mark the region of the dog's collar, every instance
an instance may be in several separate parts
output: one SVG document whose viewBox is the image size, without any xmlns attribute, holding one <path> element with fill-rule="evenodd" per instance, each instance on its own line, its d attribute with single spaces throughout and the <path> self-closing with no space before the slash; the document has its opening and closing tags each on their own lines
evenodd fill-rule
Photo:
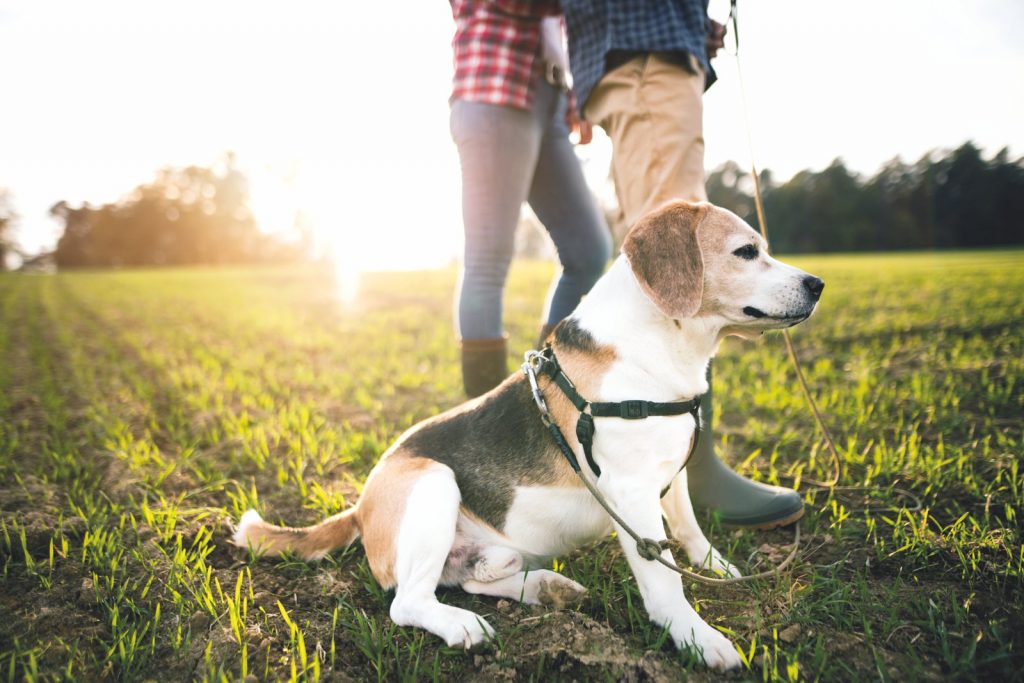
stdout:
<svg viewBox="0 0 1024 683">
<path fill-rule="evenodd" d="M 624 419 L 642 419 L 652 416 L 673 416 L 691 414 L 695 421 L 695 432 L 690 451 L 683 464 L 684 468 L 696 448 L 700 433 L 699 410 L 702 396 L 697 396 L 689 400 L 672 402 L 656 402 L 641 400 L 630 400 L 618 402 L 590 402 L 580 395 L 573 383 L 561 368 L 551 346 L 547 344 L 541 352 L 533 351 L 527 352 L 522 369 L 529 378 L 535 399 L 544 419 L 561 451 L 576 472 L 580 472 L 580 465 L 557 425 L 550 420 L 544 400 L 536 381 L 536 373 L 545 374 L 555 383 L 580 413 L 576 427 L 576 435 L 582 446 L 588 465 L 596 476 L 600 476 L 601 471 L 593 458 L 593 441 L 596 431 L 593 417 L 616 417 Z"/>
</svg>

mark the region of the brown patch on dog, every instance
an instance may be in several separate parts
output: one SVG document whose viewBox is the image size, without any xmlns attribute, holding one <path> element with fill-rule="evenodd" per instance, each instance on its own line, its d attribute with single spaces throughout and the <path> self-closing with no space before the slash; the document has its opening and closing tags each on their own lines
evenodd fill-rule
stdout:
<svg viewBox="0 0 1024 683">
<path fill-rule="evenodd" d="M 698 230 L 711 209 L 711 205 L 676 201 L 667 204 L 641 218 L 625 237 L 622 249 L 641 288 L 650 299 L 668 318 L 691 318 L 700 309 L 703 292 L 704 264 Z"/>
<path fill-rule="evenodd" d="M 414 484 L 429 469 L 443 466 L 427 458 L 413 457 L 398 449 L 380 461 L 370 474 L 358 505 L 358 516 L 362 532 L 363 544 L 371 571 L 381 586 L 386 589 L 394 587 L 396 583 L 394 572 L 397 539 L 407 500 Z"/>
</svg>

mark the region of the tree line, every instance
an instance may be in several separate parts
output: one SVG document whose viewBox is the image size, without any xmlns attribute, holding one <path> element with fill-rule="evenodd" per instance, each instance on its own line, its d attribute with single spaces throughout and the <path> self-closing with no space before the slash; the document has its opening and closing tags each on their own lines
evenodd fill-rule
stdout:
<svg viewBox="0 0 1024 683">
<path fill-rule="evenodd" d="M 73 207 L 63 200 L 52 207 L 49 213 L 65 225 L 54 252 L 57 267 L 87 267 L 269 263 L 291 262 L 306 259 L 310 248 L 309 236 L 297 243 L 285 241 L 278 236 L 261 232 L 249 207 L 248 183 L 243 173 L 235 167 L 233 156 L 228 155 L 223 162 L 212 168 L 195 166 L 161 169 L 153 181 L 139 186 L 120 201 L 96 207 L 88 205 Z"/>
<path fill-rule="evenodd" d="M 784 253 L 872 251 L 971 247 L 1024 244 L 1024 158 L 1011 159 L 1006 148 L 986 159 L 979 148 L 969 141 L 954 150 L 930 152 L 912 164 L 894 158 L 869 178 L 849 170 L 839 158 L 822 171 L 803 171 L 784 182 L 777 182 L 769 170 L 761 172 L 761 184 L 773 249 Z M 307 231 L 298 242 L 261 231 L 250 209 L 248 182 L 230 154 L 213 167 L 166 168 L 117 202 L 74 207 L 61 200 L 49 211 L 64 227 L 53 255 L 57 267 L 92 267 L 295 262 L 312 257 L 312 240 Z M 710 172 L 706 185 L 711 202 L 730 209 L 757 226 L 751 175 L 731 161 Z M 9 193 L 0 187 L 0 270 L 8 254 L 17 252 L 11 232 L 17 220 Z"/>
<path fill-rule="evenodd" d="M 769 171 L 760 172 L 762 193 L 773 250 L 786 253 L 873 251 L 1017 245 L 1024 244 L 1024 158 L 1011 159 L 1005 148 L 987 160 L 971 141 L 951 151 L 932 151 L 911 165 L 894 158 L 872 176 L 865 179 L 849 170 L 839 158 L 821 172 L 802 171 L 783 183 L 776 182 Z M 709 174 L 707 188 L 710 202 L 729 208 L 756 227 L 752 176 L 730 161 Z"/>
</svg>

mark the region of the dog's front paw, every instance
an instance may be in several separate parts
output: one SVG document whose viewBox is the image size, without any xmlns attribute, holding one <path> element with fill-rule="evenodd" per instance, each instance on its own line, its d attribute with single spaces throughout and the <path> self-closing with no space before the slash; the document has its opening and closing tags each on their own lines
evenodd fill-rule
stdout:
<svg viewBox="0 0 1024 683">
<path fill-rule="evenodd" d="M 715 573 L 727 578 L 737 578 L 742 576 L 742 573 L 732 564 L 723 557 L 714 547 L 709 545 L 694 552 L 688 552 L 688 556 L 692 564 L 700 569 L 709 569 Z"/>
<path fill-rule="evenodd" d="M 705 567 L 718 574 L 728 578 L 737 578 L 742 577 L 742 573 L 732 564 L 719 554 L 717 550 L 712 549 L 712 553 L 709 564 Z"/>
<path fill-rule="evenodd" d="M 442 636 L 449 647 L 460 647 L 467 650 L 493 637 L 495 632 L 492 626 L 482 617 L 470 611 L 458 609 L 457 612 L 453 611 L 451 623 L 447 625 L 445 634 Z"/>
<path fill-rule="evenodd" d="M 702 621 L 690 629 L 689 634 L 675 642 L 680 649 L 691 649 L 702 657 L 706 666 L 714 670 L 723 671 L 740 667 L 742 663 L 742 659 L 730 640 L 709 625 Z"/>
</svg>

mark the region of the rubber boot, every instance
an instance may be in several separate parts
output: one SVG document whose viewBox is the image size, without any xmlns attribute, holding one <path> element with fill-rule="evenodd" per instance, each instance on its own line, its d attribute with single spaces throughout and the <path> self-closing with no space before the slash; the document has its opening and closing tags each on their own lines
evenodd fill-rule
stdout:
<svg viewBox="0 0 1024 683">
<path fill-rule="evenodd" d="M 548 339 L 559 323 L 547 323 L 541 326 L 536 346 L 534 347 L 537 351 L 543 349 Z"/>
<path fill-rule="evenodd" d="M 467 396 L 473 398 L 485 393 L 502 382 L 509 374 L 507 363 L 507 339 L 503 337 L 490 339 L 464 339 L 461 343 L 461 363 L 464 389 Z"/>
<path fill-rule="evenodd" d="M 686 467 L 688 475 L 688 488 L 694 508 L 709 510 L 718 515 L 721 522 L 727 526 L 769 529 L 793 523 L 804 515 L 802 497 L 794 490 L 755 482 L 742 476 L 723 463 L 715 453 L 713 427 L 712 373 L 709 365 L 709 390 L 701 401 L 702 430 L 697 448 Z"/>
</svg>

